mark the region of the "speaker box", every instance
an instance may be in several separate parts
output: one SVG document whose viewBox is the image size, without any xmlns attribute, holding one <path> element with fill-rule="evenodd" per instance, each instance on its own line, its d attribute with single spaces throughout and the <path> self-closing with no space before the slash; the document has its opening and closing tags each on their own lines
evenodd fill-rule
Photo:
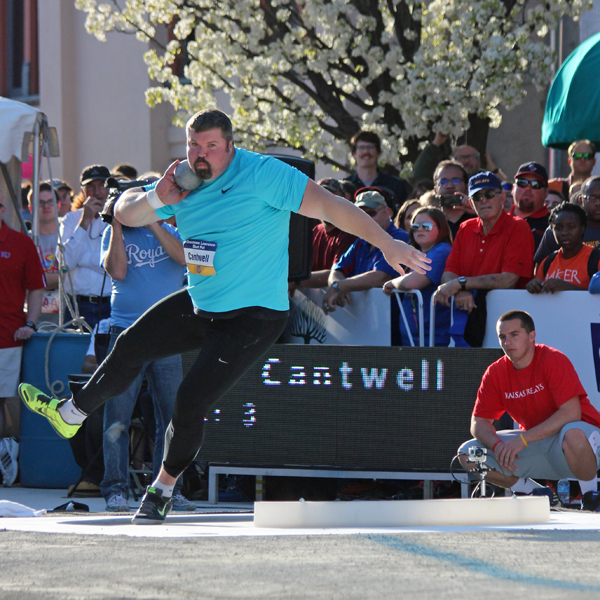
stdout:
<svg viewBox="0 0 600 600">
<path fill-rule="evenodd" d="M 316 220 L 307 218 L 296 213 L 291 213 L 290 220 L 289 247 L 289 266 L 288 281 L 299 282 L 308 279 L 311 274 L 312 250 L 312 229 L 317 222 Z M 304 159 L 299 157 L 276 154 L 272 156 L 300 170 L 310 178 L 314 180 L 315 176 L 315 164 L 312 160 Z"/>
</svg>

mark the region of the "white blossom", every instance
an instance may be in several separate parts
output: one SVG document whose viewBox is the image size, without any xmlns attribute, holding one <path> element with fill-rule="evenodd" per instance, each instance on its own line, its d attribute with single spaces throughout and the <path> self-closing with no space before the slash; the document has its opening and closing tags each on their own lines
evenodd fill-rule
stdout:
<svg viewBox="0 0 600 600">
<path fill-rule="evenodd" d="M 308 158 L 318 159 L 344 169 L 349 169 L 349 139 L 362 127 L 376 132 L 384 139 L 382 160 L 406 172 L 427 138 L 435 131 L 458 136 L 467 128 L 470 114 L 488 118 L 492 128 L 501 124 L 500 108 L 514 109 L 526 96 L 522 86 L 527 79 L 540 89 L 550 83 L 554 59 L 546 37 L 564 15 L 576 19 L 591 6 L 591 0 L 549 0 L 532 6 L 527 0 L 516 0 L 509 10 L 503 0 L 433 0 L 427 3 L 410 0 L 378 0 L 377 7 L 354 0 L 155 0 L 126 0 L 114 1 L 76 0 L 76 6 L 87 14 L 86 30 L 104 42 L 108 31 L 132 32 L 143 42 L 153 41 L 144 55 L 149 75 L 156 85 L 145 92 L 149 106 L 169 101 L 177 111 L 175 123 L 183 125 L 191 112 L 216 105 L 215 91 L 227 93 L 238 141 L 254 150 L 276 145 L 298 148 Z M 173 73 L 174 60 L 182 53 L 185 64 L 183 79 Z M 165 46 L 156 28 L 170 25 L 171 39 Z"/>
</svg>

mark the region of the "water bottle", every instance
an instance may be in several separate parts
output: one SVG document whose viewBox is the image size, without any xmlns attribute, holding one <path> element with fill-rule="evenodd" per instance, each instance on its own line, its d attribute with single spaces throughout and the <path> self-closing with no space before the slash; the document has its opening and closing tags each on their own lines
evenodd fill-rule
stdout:
<svg viewBox="0 0 600 600">
<path fill-rule="evenodd" d="M 562 479 L 558 481 L 557 488 L 557 494 L 560 501 L 562 505 L 566 505 L 570 504 L 570 483 L 568 479 Z"/>
</svg>

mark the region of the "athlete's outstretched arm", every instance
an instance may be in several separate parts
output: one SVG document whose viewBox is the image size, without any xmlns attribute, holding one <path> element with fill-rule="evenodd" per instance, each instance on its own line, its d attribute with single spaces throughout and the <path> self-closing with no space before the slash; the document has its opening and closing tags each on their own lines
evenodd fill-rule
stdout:
<svg viewBox="0 0 600 600">
<path fill-rule="evenodd" d="M 140 188 L 132 188 L 121 195 L 115 205 L 114 214 L 118 221 L 124 225 L 134 227 L 147 225 L 161 219 L 154 210 L 161 205 L 171 205 L 176 204 L 182 200 L 188 195 L 190 191 L 182 191 L 175 182 L 173 176 L 179 161 L 175 161 L 169 167 L 154 189 L 149 192 L 145 192 Z"/>
<path fill-rule="evenodd" d="M 301 215 L 332 223 L 342 230 L 355 235 L 378 247 L 382 251 L 387 262 L 400 273 L 404 273 L 401 264 L 405 265 L 422 274 L 431 269 L 430 264 L 431 260 L 426 258 L 425 254 L 403 242 L 394 239 L 388 234 L 369 216 L 350 202 L 332 194 L 309 179 L 299 211 Z"/>
</svg>

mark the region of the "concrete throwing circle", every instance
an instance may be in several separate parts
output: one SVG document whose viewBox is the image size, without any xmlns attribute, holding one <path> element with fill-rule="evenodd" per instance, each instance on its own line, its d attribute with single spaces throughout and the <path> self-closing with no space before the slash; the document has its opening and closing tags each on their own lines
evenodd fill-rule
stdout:
<svg viewBox="0 0 600 600">
<path fill-rule="evenodd" d="M 410 501 L 288 502 L 255 502 L 254 513 L 254 526 L 258 528 L 306 528 L 415 527 L 509 525 L 545 523 L 550 522 L 550 507 L 547 497 L 509 497 L 509 498 L 453 499 Z"/>
</svg>

